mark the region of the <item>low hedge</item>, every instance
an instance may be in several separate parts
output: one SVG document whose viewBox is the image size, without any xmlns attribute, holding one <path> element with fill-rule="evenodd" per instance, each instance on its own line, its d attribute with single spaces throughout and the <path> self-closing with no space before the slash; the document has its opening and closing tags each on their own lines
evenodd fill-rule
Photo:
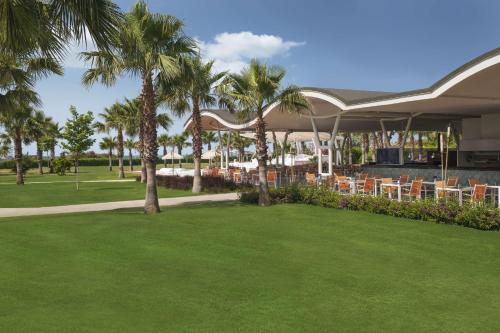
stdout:
<svg viewBox="0 0 500 333">
<path fill-rule="evenodd" d="M 202 176 L 202 188 L 204 192 L 215 193 L 219 193 L 235 191 L 240 190 L 248 190 L 251 188 L 237 184 L 232 181 L 224 179 L 223 177 L 209 176 Z M 188 190 L 192 189 L 193 180 L 193 176 L 186 176 L 182 177 L 178 176 L 173 176 L 157 175 L 157 182 L 158 186 L 162 186 L 167 188 L 183 190 Z M 136 178 L 140 180 L 140 176 Z"/>
<path fill-rule="evenodd" d="M 292 184 L 292 186 L 270 190 L 271 199 L 273 203 L 301 203 L 332 208 L 365 211 L 378 214 L 382 214 L 396 217 L 440 223 L 457 225 L 482 230 L 500 230 L 500 209 L 482 206 L 463 205 L 459 206 L 457 202 L 451 201 L 447 202 L 441 201 L 437 203 L 433 200 L 405 201 L 400 202 L 379 196 L 342 195 L 325 187 L 300 187 Z M 258 192 L 254 190 L 240 193 L 240 201 L 245 203 L 258 204 Z"/>
</svg>

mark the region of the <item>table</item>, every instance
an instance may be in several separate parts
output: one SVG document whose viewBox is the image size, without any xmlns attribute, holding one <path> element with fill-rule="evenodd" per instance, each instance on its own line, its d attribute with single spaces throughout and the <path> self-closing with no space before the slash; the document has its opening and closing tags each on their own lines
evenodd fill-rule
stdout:
<svg viewBox="0 0 500 333">
<path fill-rule="evenodd" d="M 438 201 L 439 199 L 439 191 L 447 192 L 458 193 L 459 201 L 459 205 L 462 206 L 463 202 L 463 190 L 462 188 L 446 187 L 435 187 L 435 200 Z"/>
</svg>

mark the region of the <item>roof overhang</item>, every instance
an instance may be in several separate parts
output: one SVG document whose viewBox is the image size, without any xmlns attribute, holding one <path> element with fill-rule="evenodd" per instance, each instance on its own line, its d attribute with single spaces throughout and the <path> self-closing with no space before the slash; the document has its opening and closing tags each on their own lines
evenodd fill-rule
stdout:
<svg viewBox="0 0 500 333">
<path fill-rule="evenodd" d="M 500 49 L 495 49 L 465 64 L 428 88 L 399 93 L 391 93 L 315 88 L 302 88 L 301 92 L 310 102 L 311 106 L 310 110 L 304 110 L 297 114 L 282 112 L 276 102 L 267 106 L 263 114 L 266 122 L 266 129 L 277 131 L 309 132 L 313 129 L 310 121 L 314 121 L 319 131 L 330 132 L 337 116 L 341 116 L 339 131 L 369 131 L 380 130 L 382 121 L 387 130 L 403 130 L 408 119 L 412 117 L 411 129 L 421 131 L 444 130 L 449 123 L 459 123 L 460 119 L 479 117 L 483 114 L 500 112 Z M 202 118 L 202 127 L 206 130 L 251 130 L 255 127 L 256 119 L 242 120 L 226 111 L 218 110 L 203 110 L 201 114 Z M 185 123 L 185 128 L 189 129 L 191 125 L 191 118 Z"/>
</svg>

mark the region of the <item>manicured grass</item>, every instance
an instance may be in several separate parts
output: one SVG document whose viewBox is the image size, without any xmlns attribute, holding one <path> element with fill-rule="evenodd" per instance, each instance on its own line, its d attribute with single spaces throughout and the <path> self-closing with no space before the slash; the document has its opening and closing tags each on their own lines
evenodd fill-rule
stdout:
<svg viewBox="0 0 500 333">
<path fill-rule="evenodd" d="M 27 207 L 37 207 L 63 205 L 131 200 L 144 199 L 145 193 L 145 185 L 138 182 L 97 182 L 117 179 L 117 173 L 108 171 L 107 167 L 81 167 L 80 181 L 98 181 L 94 183 L 79 183 L 79 188 L 77 192 L 75 183 L 76 177 L 72 173 L 62 176 L 47 174 L 40 176 L 31 171 L 26 180 L 26 184 L 21 186 L 15 185 L 15 175 L 5 173 L 0 175 L 0 191 L 1 195 L 0 208 Z M 175 197 L 193 195 L 190 191 L 175 190 L 158 187 L 159 198 Z M 138 174 L 126 173 L 127 179 L 133 180 Z"/>
<path fill-rule="evenodd" d="M 300 205 L 284 205 L 262 208 L 234 203 L 165 208 L 162 214 L 147 217 L 138 210 L 25 218 L 0 219 L 0 295 L 0 331 L 6 332 L 360 332 L 500 332 L 500 234 L 450 226 L 423 223 L 364 213 Z"/>
</svg>

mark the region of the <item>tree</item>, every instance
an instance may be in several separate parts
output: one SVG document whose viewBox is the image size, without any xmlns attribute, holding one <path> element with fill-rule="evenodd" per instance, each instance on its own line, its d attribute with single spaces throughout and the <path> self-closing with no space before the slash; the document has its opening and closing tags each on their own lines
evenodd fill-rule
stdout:
<svg viewBox="0 0 500 333">
<path fill-rule="evenodd" d="M 14 148 L 14 156 L 16 167 L 16 184 L 20 185 L 24 185 L 24 175 L 22 161 L 23 154 L 22 149 L 23 143 L 28 144 L 31 142 L 30 129 L 27 122 L 34 116 L 34 110 L 32 107 L 22 104 L 21 104 L 15 109 L 10 109 L 6 112 L 0 113 L 0 122 L 4 127 L 6 134 L 10 139 L 9 141 L 13 142 Z"/>
<path fill-rule="evenodd" d="M 138 142 L 134 141 L 131 137 L 124 142 L 124 147 L 128 150 L 129 166 L 129 170 L 131 173 L 134 169 L 133 168 L 133 158 L 132 151 L 135 149 L 137 149 L 137 143 Z"/>
<path fill-rule="evenodd" d="M 49 158 L 49 173 L 54 173 L 55 149 L 57 145 L 58 141 L 61 137 L 61 133 L 62 129 L 60 128 L 59 123 L 53 122 L 55 121 L 50 121 L 47 125 L 46 130 L 44 136 L 41 141 L 42 141 L 42 149 L 50 153 Z"/>
<path fill-rule="evenodd" d="M 232 145 L 234 148 L 238 150 L 238 158 L 239 162 L 242 162 L 245 153 L 245 149 L 249 147 L 253 142 L 252 139 L 243 136 L 238 132 L 236 132 L 232 139 Z M 278 156 L 275 157 L 278 158 Z"/>
<path fill-rule="evenodd" d="M 108 162 L 109 171 L 112 171 L 112 163 L 113 151 L 117 146 L 117 142 L 114 137 L 104 137 L 99 144 L 100 149 L 108 152 Z"/>
<path fill-rule="evenodd" d="M 181 74 L 177 79 L 165 81 L 159 80 L 159 94 L 160 100 L 163 100 L 177 116 L 182 117 L 188 112 L 191 112 L 193 121 L 192 134 L 194 173 L 192 192 L 197 193 L 201 192 L 201 159 L 203 142 L 202 139 L 202 130 L 200 108 L 212 106 L 217 102 L 214 92 L 215 84 L 219 82 L 226 74 L 225 72 L 213 74 L 213 60 L 204 64 L 200 56 L 195 57 L 186 57 L 181 60 Z"/>
<path fill-rule="evenodd" d="M 157 132 L 154 80 L 160 79 L 167 81 L 172 79 L 179 75 L 178 58 L 183 55 L 194 52 L 195 44 L 194 40 L 185 36 L 182 30 L 183 22 L 175 17 L 162 14 L 152 14 L 144 1 L 138 1 L 126 15 L 123 23 L 120 27 L 120 31 L 116 45 L 112 52 L 99 51 L 93 52 L 86 52 L 82 54 L 83 59 L 91 63 L 91 68 L 84 74 L 83 81 L 84 85 L 90 85 L 98 81 L 109 86 L 113 84 L 119 76 L 125 73 L 142 79 L 142 111 L 140 127 L 142 134 L 140 147 L 147 171 L 147 183 L 145 203 L 144 209 L 145 213 L 156 213 L 160 211 L 156 184 Z"/>
<path fill-rule="evenodd" d="M 166 134 L 165 134 L 158 136 L 158 144 L 163 147 L 163 155 L 164 157 L 167 153 L 167 146 L 171 145 L 172 140 L 171 137 Z M 167 161 L 168 160 L 164 159 L 164 166 L 166 169 L 167 165 Z"/>
<path fill-rule="evenodd" d="M 184 133 L 178 134 L 173 136 L 172 141 L 172 145 L 176 147 L 177 149 L 178 154 L 182 156 L 182 152 L 183 148 L 189 147 L 191 144 L 187 142 L 188 137 L 188 133 L 186 132 L 182 132 Z M 182 159 L 180 159 L 179 162 L 179 167 L 182 168 Z"/>
<path fill-rule="evenodd" d="M 3 133 L 5 134 L 0 134 L 0 158 L 7 158 L 9 155 L 11 151 L 11 144 L 12 142 L 10 138 L 7 134 Z"/>
<path fill-rule="evenodd" d="M 297 87 L 293 86 L 289 86 L 281 90 L 280 85 L 285 75 L 285 71 L 278 67 L 270 67 L 253 59 L 248 67 L 239 74 L 231 74 L 224 83 L 218 87 L 218 92 L 221 97 L 220 104 L 228 109 L 239 113 L 243 116 L 255 115 L 256 119 L 256 148 L 259 170 L 259 205 L 266 206 L 270 205 L 269 191 L 267 181 L 267 155 L 266 128 L 263 116 L 265 106 L 277 103 L 282 111 L 299 112 L 300 110 L 309 108 L 309 104 L 306 98 L 302 95 Z"/>
<path fill-rule="evenodd" d="M 38 54 L 61 57 L 65 54 L 67 44 L 73 40 L 85 42 L 87 32 L 99 48 L 108 49 L 115 40 L 118 26 L 122 19 L 119 7 L 110 0 L 16 0 L 0 0 L 0 49 L 1 53 L 24 54 Z"/>
<path fill-rule="evenodd" d="M 211 131 L 204 131 L 203 130 L 202 135 L 203 144 L 206 144 L 208 150 L 212 150 L 212 146 L 210 145 L 214 142 L 217 142 L 217 139 L 215 135 L 215 132 Z"/>
<path fill-rule="evenodd" d="M 43 140 L 47 132 L 52 121 L 52 117 L 46 117 L 43 111 L 39 110 L 36 110 L 31 118 L 27 122 L 27 126 L 30 138 L 36 143 L 36 152 L 38 167 L 38 172 L 41 176 L 43 173 Z"/>
<path fill-rule="evenodd" d="M 75 171 L 78 177 L 79 167 L 79 160 L 82 153 L 91 148 L 95 141 L 92 137 L 94 133 L 93 126 L 94 118 L 92 112 L 89 111 L 84 114 L 79 114 L 74 106 L 70 107 L 71 118 L 66 121 L 62 134 L 62 138 L 66 141 L 62 143 L 62 147 L 66 150 L 70 152 L 74 161 Z M 77 182 L 77 190 L 78 188 L 78 180 Z"/>
</svg>

